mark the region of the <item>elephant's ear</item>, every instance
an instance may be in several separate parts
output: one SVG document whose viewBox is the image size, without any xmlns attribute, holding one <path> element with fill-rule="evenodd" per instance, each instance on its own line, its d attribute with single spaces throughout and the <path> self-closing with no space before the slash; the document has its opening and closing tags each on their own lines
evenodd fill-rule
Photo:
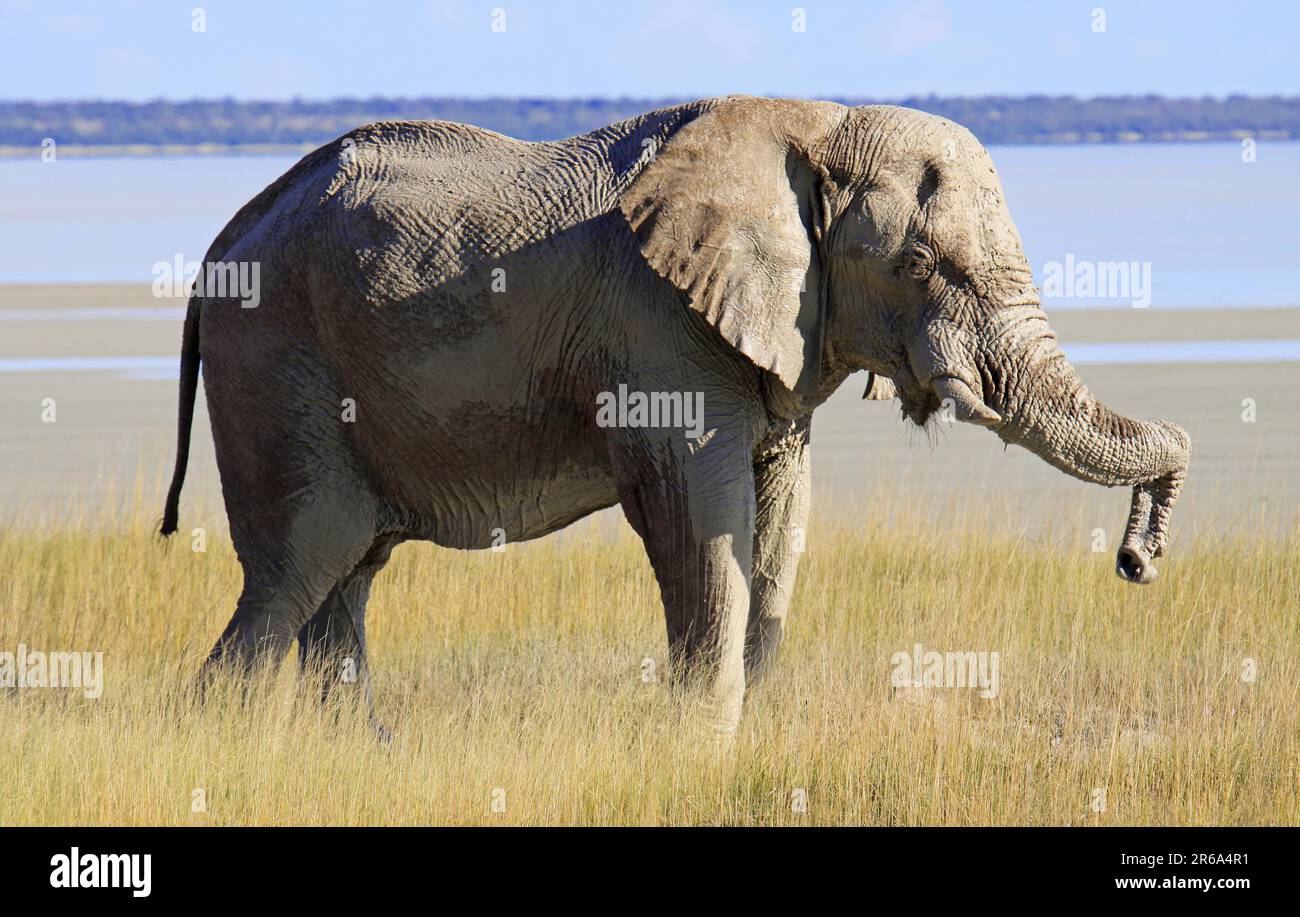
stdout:
<svg viewBox="0 0 1300 917">
<path fill-rule="evenodd" d="M 621 199 L 620 206 L 648 264 L 683 293 L 690 306 L 708 319 L 725 339 L 758 366 L 773 373 L 787 389 L 804 395 L 819 387 L 823 328 L 819 242 L 826 227 L 826 198 L 834 188 L 816 153 L 845 115 L 844 107 L 832 104 L 733 97 L 704 112 L 669 138 Z"/>
</svg>

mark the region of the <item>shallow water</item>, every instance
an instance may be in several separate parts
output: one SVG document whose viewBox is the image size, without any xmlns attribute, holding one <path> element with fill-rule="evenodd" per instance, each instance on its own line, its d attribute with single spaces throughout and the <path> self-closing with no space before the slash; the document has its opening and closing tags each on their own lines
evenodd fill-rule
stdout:
<svg viewBox="0 0 1300 917">
<path fill-rule="evenodd" d="M 46 357 L 0 358 L 0 374 L 17 373 L 54 373 L 109 372 L 122 377 L 146 380 L 174 379 L 179 377 L 178 357 L 140 356 L 93 357 L 78 356 L 74 357 Z"/>
<path fill-rule="evenodd" d="M 1255 362 L 1289 362 L 1300 361 L 1300 340 L 1286 339 L 1282 340 L 1207 340 L 1185 341 L 1137 341 L 1067 344 L 1063 348 L 1072 363 L 1079 366 L 1129 364 L 1209 364 Z"/>
<path fill-rule="evenodd" d="M 185 307 L 108 307 L 104 308 L 58 308 L 46 309 L 0 308 L 0 324 L 27 324 L 47 322 L 111 322 L 152 321 L 178 323 L 184 320 Z"/>
</svg>

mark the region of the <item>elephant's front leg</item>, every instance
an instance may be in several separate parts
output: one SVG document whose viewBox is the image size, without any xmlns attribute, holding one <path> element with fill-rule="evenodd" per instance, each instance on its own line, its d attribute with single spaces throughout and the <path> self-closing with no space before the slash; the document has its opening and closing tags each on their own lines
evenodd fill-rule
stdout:
<svg viewBox="0 0 1300 917">
<path fill-rule="evenodd" d="M 707 445 L 692 449 L 661 441 L 639 450 L 640 459 L 620 461 L 619 490 L 626 516 L 643 540 L 660 588 L 666 616 L 670 672 L 673 683 L 701 693 L 707 702 L 710 721 L 722 732 L 732 732 L 739 721 L 744 695 L 744 639 L 750 604 L 750 577 L 755 513 L 751 447 L 719 435 Z"/>
<path fill-rule="evenodd" d="M 756 515 L 750 607 L 746 640 L 745 661 L 747 679 L 751 685 L 764 674 L 775 660 L 780 645 L 797 572 L 800 555 L 803 551 L 810 499 L 810 472 L 809 418 L 804 417 L 790 432 L 762 452 L 754 466 L 756 501 Z"/>
</svg>

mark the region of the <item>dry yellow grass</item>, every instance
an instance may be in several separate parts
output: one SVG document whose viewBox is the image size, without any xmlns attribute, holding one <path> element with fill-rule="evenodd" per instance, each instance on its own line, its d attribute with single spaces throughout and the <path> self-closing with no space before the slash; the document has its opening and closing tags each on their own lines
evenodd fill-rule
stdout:
<svg viewBox="0 0 1300 917">
<path fill-rule="evenodd" d="M 773 675 L 751 694 L 739 731 L 728 749 L 704 740 L 687 707 L 661 684 L 643 682 L 643 659 L 664 660 L 663 622 L 656 589 L 639 544 L 622 523 L 589 525 L 572 534 L 497 552 L 464 553 L 404 545 L 376 584 L 369 615 L 374 684 L 380 716 L 397 734 L 391 745 L 378 745 L 355 710 L 322 710 L 289 667 L 249 705 L 228 684 L 201 707 L 192 702 L 189 681 L 231 611 L 241 577 L 227 540 L 213 527 L 205 554 L 180 539 L 167 550 L 150 536 L 147 512 L 111 531 L 76 524 L 49 531 L 0 533 L 0 649 L 103 651 L 106 689 L 96 701 L 69 690 L 0 689 L 0 746 L 10 750 L 0 781 L 0 824 L 1294 824 L 1300 821 L 1297 760 L 1300 543 L 1295 539 L 1180 544 L 1150 589 L 1128 587 L 1111 574 L 1111 554 L 1091 554 L 1085 545 L 1041 546 L 996 533 L 972 518 L 930 528 L 868 513 L 852 530 L 822 524 L 811 531 L 782 657 Z M 1000 692 L 990 700 L 963 689 L 898 690 L 890 685 L 891 655 L 917 644 L 936 650 L 987 650 L 1001 653 Z M 195 790 L 203 790 L 206 812 L 192 812 Z M 1254 681 L 1242 677 L 1246 659 L 1256 661 Z"/>
</svg>

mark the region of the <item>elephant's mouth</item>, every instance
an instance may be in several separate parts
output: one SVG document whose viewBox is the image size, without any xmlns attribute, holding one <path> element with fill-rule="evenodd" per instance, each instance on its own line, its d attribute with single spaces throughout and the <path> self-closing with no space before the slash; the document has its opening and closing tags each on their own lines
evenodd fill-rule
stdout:
<svg viewBox="0 0 1300 917">
<path fill-rule="evenodd" d="M 927 387 L 900 387 L 899 395 L 904 415 L 919 427 L 925 427 L 937 413 L 945 421 L 963 421 L 986 427 L 993 427 L 1001 422 L 1001 417 L 984 403 L 982 395 L 975 392 L 963 382 L 953 377 L 941 376 L 934 378 Z"/>
<path fill-rule="evenodd" d="M 939 410 L 939 403 L 936 398 L 934 404 L 924 403 L 918 407 L 909 407 L 905 401 L 902 410 L 906 418 L 919 427 L 924 427 Z"/>
<path fill-rule="evenodd" d="M 938 397 L 932 390 L 917 383 L 910 373 L 906 375 L 899 373 L 895 378 L 895 384 L 903 415 L 918 427 L 924 428 L 935 414 L 940 411 L 942 404 Z"/>
</svg>

